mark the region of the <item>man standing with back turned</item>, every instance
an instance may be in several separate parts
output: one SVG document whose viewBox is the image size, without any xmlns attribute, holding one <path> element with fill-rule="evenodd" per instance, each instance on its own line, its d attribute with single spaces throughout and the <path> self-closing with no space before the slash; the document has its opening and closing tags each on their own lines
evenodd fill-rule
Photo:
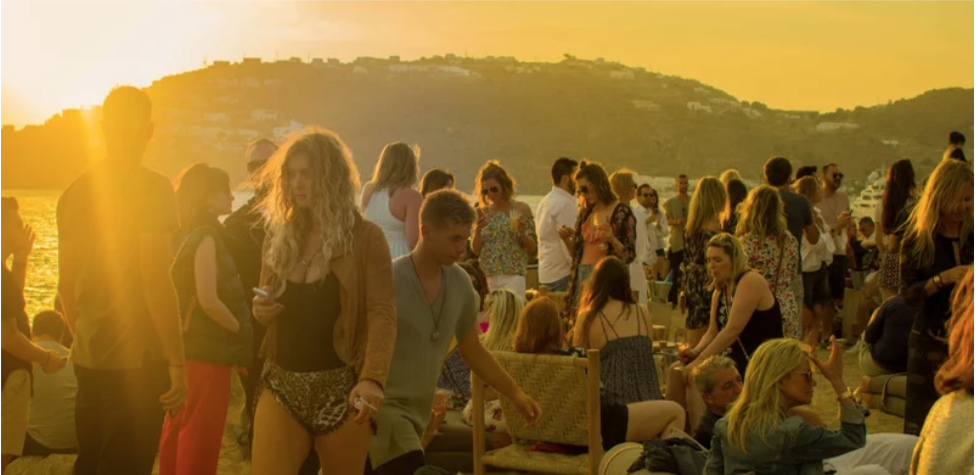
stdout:
<svg viewBox="0 0 978 475">
<path fill-rule="evenodd" d="M 104 101 L 102 121 L 107 157 L 78 178 L 59 199 L 57 213 L 59 236 L 59 290 L 69 326 L 75 333 L 71 357 L 77 377 L 76 424 L 79 455 L 75 464 L 75 475 L 104 474 L 149 475 L 153 469 L 165 411 L 180 412 L 187 392 L 179 307 L 170 275 L 172 233 L 180 226 L 174 191 L 168 179 L 140 165 L 153 131 L 150 100 L 144 92 L 132 87 L 115 88 Z"/>
</svg>

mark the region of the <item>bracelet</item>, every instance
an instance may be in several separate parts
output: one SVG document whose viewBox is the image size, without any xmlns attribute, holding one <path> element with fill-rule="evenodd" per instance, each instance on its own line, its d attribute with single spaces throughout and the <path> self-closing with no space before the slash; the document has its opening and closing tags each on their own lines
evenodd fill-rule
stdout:
<svg viewBox="0 0 978 475">
<path fill-rule="evenodd" d="M 938 288 L 944 288 L 945 284 L 944 286 L 943 280 L 940 273 L 935 276 L 936 282 L 938 284 Z"/>
</svg>

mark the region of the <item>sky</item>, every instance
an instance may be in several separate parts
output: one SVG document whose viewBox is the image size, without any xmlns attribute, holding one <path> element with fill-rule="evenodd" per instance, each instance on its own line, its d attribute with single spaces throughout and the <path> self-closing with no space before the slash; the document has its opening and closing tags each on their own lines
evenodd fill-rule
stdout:
<svg viewBox="0 0 978 475">
<path fill-rule="evenodd" d="M 41 122 L 62 109 L 97 104 L 115 84 L 147 86 L 160 77 L 202 67 L 206 62 L 256 56 L 269 60 L 292 57 L 335 57 L 347 62 L 359 56 L 400 56 L 404 60 L 449 53 L 473 56 L 514 56 L 523 61 L 560 61 L 565 53 L 588 59 L 600 57 L 652 71 L 695 79 L 743 99 L 782 109 L 827 111 L 879 104 L 944 87 L 974 87 L 974 2 L 496 2 L 486 3 L 414 2 L 260 2 L 256 1 L 166 2 L 4 1 L 0 25 L 0 122 L 18 125 Z"/>
</svg>

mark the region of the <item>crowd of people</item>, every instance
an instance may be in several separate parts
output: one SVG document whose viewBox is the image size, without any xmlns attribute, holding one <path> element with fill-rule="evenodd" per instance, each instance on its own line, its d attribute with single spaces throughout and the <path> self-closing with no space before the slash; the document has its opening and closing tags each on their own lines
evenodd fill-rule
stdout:
<svg viewBox="0 0 978 475">
<path fill-rule="evenodd" d="M 228 172 L 200 162 L 185 169 L 174 185 L 140 163 L 153 133 L 150 99 L 139 89 L 123 86 L 110 92 L 102 108 L 107 158 L 78 178 L 58 200 L 59 308 L 27 318 L 24 293 L 34 236 L 13 198 L 3 198 L 3 465 L 18 456 L 76 453 L 75 474 L 150 474 L 158 457 L 160 474 L 216 474 L 234 375 L 239 375 L 246 396 L 239 437 L 254 474 L 413 474 L 427 465 L 425 451 L 443 420 L 446 392 L 464 402 L 470 395 L 470 373 L 489 386 L 486 418 L 492 431 L 506 432 L 498 400 L 508 399 L 529 425 L 541 421 L 542 407 L 497 363 L 492 351 L 575 356 L 597 349 L 601 364 L 601 434 L 605 448 L 690 432 L 705 448 L 705 473 L 928 473 L 971 464 L 973 396 L 973 169 L 960 152 L 963 136 L 951 134 L 952 147 L 918 192 L 912 163 L 902 159 L 891 166 L 877 216 L 853 219 L 839 164 L 794 169 L 787 158 L 770 158 L 763 166 L 764 185 L 749 189 L 737 170 L 700 178 L 691 192 L 687 175 L 676 177 L 676 196 L 660 204 L 659 192 L 626 169 L 610 174 L 594 161 L 559 158 L 551 168 L 552 189 L 534 210 L 517 199 L 517 180 L 495 159 L 481 167 L 474 182 L 476 203 L 455 189 L 457 177 L 443 169 L 420 174 L 419 149 L 399 142 L 384 147 L 371 180 L 362 186 L 348 146 L 332 131 L 310 128 L 280 144 L 260 139 L 245 152 L 255 197 L 235 211 Z M 865 411 L 845 384 L 837 320 L 850 270 L 870 273 L 859 302 L 867 317 L 849 335 L 865 334 L 855 348 L 864 374 L 908 373 L 906 434 L 866 435 Z M 677 356 L 685 398 L 677 402 L 664 396 L 655 359 L 648 281 L 671 282 L 668 301 L 685 316 L 685 338 Z M 825 377 L 839 398 L 841 429 L 832 431 L 810 408 L 815 372 Z M 540 289 L 527 289 L 528 270 L 536 261 Z M 824 362 L 813 355 L 819 345 L 830 351 Z"/>
</svg>

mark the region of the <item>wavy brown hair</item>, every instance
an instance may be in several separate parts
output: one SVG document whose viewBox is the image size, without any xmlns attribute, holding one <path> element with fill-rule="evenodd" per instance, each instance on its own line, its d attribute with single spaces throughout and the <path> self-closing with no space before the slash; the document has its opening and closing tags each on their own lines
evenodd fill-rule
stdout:
<svg viewBox="0 0 978 475">
<path fill-rule="evenodd" d="M 513 342 L 513 351 L 518 353 L 537 354 L 558 354 L 564 346 L 564 339 L 562 323 L 557 305 L 550 298 L 541 297 L 533 300 L 522 309 Z"/>
<path fill-rule="evenodd" d="M 498 160 L 489 160 L 479 171 L 475 180 L 475 192 L 476 197 L 483 206 L 488 206 L 487 197 L 482 193 L 484 181 L 492 179 L 497 181 L 503 192 L 507 200 L 511 200 L 516 192 L 516 182 L 508 172 L 502 166 Z"/>
<path fill-rule="evenodd" d="M 973 264 L 964 279 L 958 284 L 953 297 L 953 315 L 947 324 L 949 332 L 949 353 L 947 361 L 942 365 L 935 377 L 935 386 L 940 393 L 945 394 L 962 389 L 973 395 L 974 389 L 974 268 Z"/>
<path fill-rule="evenodd" d="M 765 185 L 753 189 L 748 195 L 747 199 L 741 207 L 740 217 L 736 232 L 737 236 L 750 235 L 756 236 L 762 242 L 769 236 L 777 237 L 780 242 L 788 231 L 786 216 L 784 212 L 784 204 L 777 189 L 770 186 Z"/>
<path fill-rule="evenodd" d="M 260 179 L 269 191 L 260 204 L 265 218 L 267 250 L 263 261 L 277 277 L 274 282 L 277 296 L 284 291 L 287 273 L 299 263 L 308 232 L 316 226 L 320 229 L 324 273 L 328 273 L 330 260 L 334 257 L 352 252 L 355 228 L 362 219 L 356 200 L 356 192 L 360 187 L 359 175 L 348 147 L 335 132 L 317 128 L 310 128 L 289 137 L 287 143 L 276 152 L 262 169 Z M 308 157 L 312 174 L 312 194 L 315 200 L 310 210 L 299 209 L 293 199 L 286 165 L 300 155 Z"/>
<path fill-rule="evenodd" d="M 574 179 L 585 179 L 589 181 L 597 194 L 598 198 L 605 204 L 610 204 L 616 202 L 617 198 L 612 190 L 609 178 L 605 170 L 600 164 L 584 160 L 580 162 L 580 165 Z M 590 212 L 589 205 L 583 204 L 580 207 L 582 212 Z"/>
<path fill-rule="evenodd" d="M 711 219 L 718 218 L 725 209 L 727 204 L 727 193 L 725 187 L 716 177 L 708 176 L 699 180 L 690 203 L 689 218 L 686 228 L 686 234 L 694 234 L 702 230 L 703 226 Z"/>
</svg>

